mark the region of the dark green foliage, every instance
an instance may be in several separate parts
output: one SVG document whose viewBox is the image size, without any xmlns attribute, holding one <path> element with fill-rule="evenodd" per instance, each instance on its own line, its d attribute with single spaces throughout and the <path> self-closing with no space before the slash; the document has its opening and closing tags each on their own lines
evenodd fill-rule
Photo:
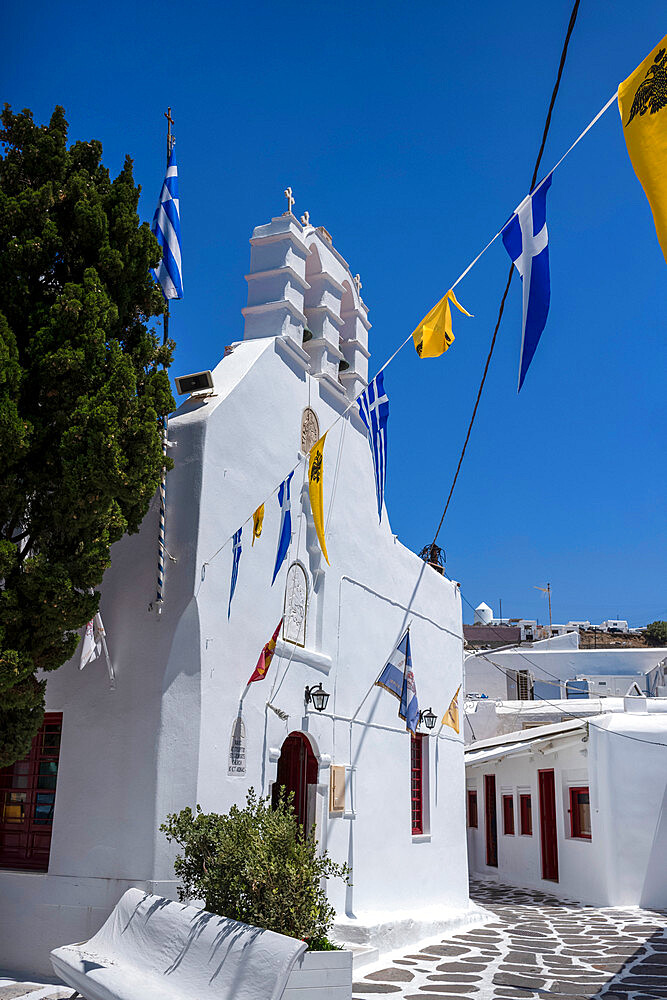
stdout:
<svg viewBox="0 0 667 1000">
<path fill-rule="evenodd" d="M 130 157 L 114 181 L 102 163 L 100 142 L 78 142 L 66 149 L 67 125 L 62 107 L 56 107 L 48 126 L 36 126 L 29 110 L 15 115 L 6 104 L 2 116 L 0 170 L 0 581 L 0 768 L 25 755 L 43 715 L 44 683 L 35 681 L 36 670 L 54 670 L 75 653 L 79 630 L 97 611 L 98 595 L 88 592 L 101 582 L 109 561 L 109 546 L 126 532 L 137 530 L 160 480 L 162 464 L 159 417 L 174 408 L 168 377 L 158 366 L 170 364 L 172 344 L 164 348 L 147 323 L 164 310 L 162 295 L 147 270 L 160 260 L 160 249 L 148 226 L 139 222 L 137 211 L 140 188 L 134 184 Z"/>
<path fill-rule="evenodd" d="M 168 817 L 160 829 L 183 849 L 173 865 L 180 883 L 179 899 L 204 899 L 207 911 L 308 941 L 311 950 L 327 950 L 333 947 L 326 937 L 336 913 L 327 901 L 321 880 L 339 877 L 347 881 L 348 867 L 334 863 L 325 852 L 319 856 L 313 833 L 304 834 L 295 817 L 290 801 L 281 800 L 275 809 L 250 788 L 245 808 L 232 807 L 227 815 L 204 814 L 198 805 L 195 815 L 189 807 Z"/>
<path fill-rule="evenodd" d="M 658 647 L 667 646 L 667 621 L 655 621 L 647 625 L 644 635 L 644 639 L 647 645 L 651 647 Z"/>
</svg>

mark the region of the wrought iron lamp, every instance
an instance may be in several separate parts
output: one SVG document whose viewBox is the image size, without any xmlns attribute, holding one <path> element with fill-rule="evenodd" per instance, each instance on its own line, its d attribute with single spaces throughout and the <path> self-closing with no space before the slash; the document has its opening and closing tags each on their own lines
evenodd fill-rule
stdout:
<svg viewBox="0 0 667 1000">
<path fill-rule="evenodd" d="M 320 682 L 315 686 L 305 688 L 305 704 L 308 705 L 312 701 L 314 708 L 320 713 L 326 709 L 330 694 L 323 689 Z"/>
<path fill-rule="evenodd" d="M 420 723 L 423 722 L 427 729 L 431 730 L 434 728 L 437 721 L 437 716 L 433 712 L 430 706 L 427 710 L 420 712 Z"/>
</svg>

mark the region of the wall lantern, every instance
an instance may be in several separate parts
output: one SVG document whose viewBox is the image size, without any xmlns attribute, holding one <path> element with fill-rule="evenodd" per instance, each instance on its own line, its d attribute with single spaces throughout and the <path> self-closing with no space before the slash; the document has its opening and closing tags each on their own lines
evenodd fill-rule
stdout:
<svg viewBox="0 0 667 1000">
<path fill-rule="evenodd" d="M 319 712 L 325 711 L 330 695 L 322 687 L 321 683 L 317 683 L 319 685 L 305 688 L 305 702 L 307 706 L 312 701 L 314 708 Z"/>
<path fill-rule="evenodd" d="M 428 709 L 420 713 L 420 722 L 424 722 L 427 729 L 431 730 L 434 728 L 437 721 L 437 716 L 433 712 L 431 708 Z"/>
</svg>

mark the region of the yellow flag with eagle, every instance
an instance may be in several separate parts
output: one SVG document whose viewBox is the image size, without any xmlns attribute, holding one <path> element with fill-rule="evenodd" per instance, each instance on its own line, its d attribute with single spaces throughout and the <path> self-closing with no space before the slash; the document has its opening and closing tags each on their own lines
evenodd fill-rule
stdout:
<svg viewBox="0 0 667 1000">
<path fill-rule="evenodd" d="M 430 311 L 419 324 L 412 335 L 416 350 L 421 358 L 429 358 L 441 356 L 454 341 L 450 301 L 464 314 L 470 317 L 471 315 L 457 300 L 454 292 L 451 288 L 446 294 Z"/>
<path fill-rule="evenodd" d="M 323 506 L 323 457 L 324 445 L 327 431 L 312 447 L 309 454 L 309 489 L 310 503 L 317 535 L 321 549 L 327 563 L 329 563 L 324 533 Z"/>
<path fill-rule="evenodd" d="M 637 68 L 618 88 L 618 102 L 626 144 L 633 167 L 648 199 L 652 212 L 658 239 L 667 262 L 667 34 Z"/>
</svg>

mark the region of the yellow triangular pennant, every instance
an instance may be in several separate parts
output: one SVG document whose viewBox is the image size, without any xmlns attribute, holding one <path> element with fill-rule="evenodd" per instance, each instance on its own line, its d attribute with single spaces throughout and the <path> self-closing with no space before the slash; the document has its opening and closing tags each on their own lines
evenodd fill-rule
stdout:
<svg viewBox="0 0 667 1000">
<path fill-rule="evenodd" d="M 253 527 L 252 544 L 254 547 L 254 541 L 260 537 L 262 532 L 264 515 L 264 503 L 253 513 Z"/>
<path fill-rule="evenodd" d="M 459 686 L 442 720 L 442 724 L 450 727 L 458 734 L 460 730 L 459 727 L 459 720 L 458 697 L 461 685 Z"/>
</svg>

